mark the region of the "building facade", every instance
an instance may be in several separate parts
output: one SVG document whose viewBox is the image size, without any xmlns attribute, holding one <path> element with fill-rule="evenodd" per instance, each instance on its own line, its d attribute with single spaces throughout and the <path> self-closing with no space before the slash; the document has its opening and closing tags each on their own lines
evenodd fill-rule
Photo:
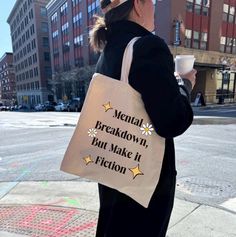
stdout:
<svg viewBox="0 0 236 237">
<path fill-rule="evenodd" d="M 48 81 L 51 77 L 50 48 L 48 31 L 48 20 L 46 7 L 45 7 L 49 0 L 17 0 L 7 20 L 7 21 L 10 26 L 13 51 L 13 63 L 15 68 L 16 82 L 17 98 L 18 104 L 23 104 L 32 107 L 36 104 L 45 102 L 52 99 L 52 93 L 49 89 Z"/>
<path fill-rule="evenodd" d="M 13 54 L 8 52 L 7 51 L 0 59 L 0 101 L 9 106 L 10 105 L 14 105 L 16 101 L 16 91 L 15 76 L 13 64 Z"/>
<path fill-rule="evenodd" d="M 57 96 L 57 99 L 70 99 L 73 97 L 84 96 L 85 90 L 83 81 L 78 82 L 79 78 L 78 69 L 90 65 L 94 65 L 98 59 L 98 55 L 93 52 L 89 44 L 89 32 L 94 22 L 93 14 L 99 14 L 100 0 L 52 0 L 47 6 L 49 26 L 49 33 L 51 50 L 52 66 L 53 78 L 55 83 L 57 84 L 54 88 L 54 92 Z M 59 82 L 57 82 L 60 76 Z"/>
<path fill-rule="evenodd" d="M 194 54 L 196 58 L 195 66 L 198 71 L 196 85 L 192 94 L 192 100 L 194 100 L 199 92 L 203 93 L 206 102 L 212 103 L 225 102 L 231 102 L 236 101 L 235 94 L 235 87 L 236 81 L 235 77 L 236 67 L 236 19 L 235 14 L 236 0 L 167 0 L 163 1 L 157 1 L 156 6 L 156 31 L 159 36 L 165 39 L 172 52 L 173 56 L 180 54 Z"/>
<path fill-rule="evenodd" d="M 235 87 L 236 79 L 235 75 L 236 67 L 236 21 L 235 14 L 236 0 L 170 0 L 160 1 L 156 0 L 155 7 L 156 7 L 155 24 L 156 24 L 155 33 L 164 39 L 169 46 L 174 57 L 178 54 L 194 54 L 196 58 L 195 67 L 198 69 L 196 85 L 192 93 L 192 101 L 194 101 L 198 93 L 202 93 L 207 103 L 211 103 L 224 102 L 231 102 L 236 100 L 235 95 Z M 62 77 L 60 72 L 71 72 L 64 75 L 68 79 L 73 72 L 75 68 L 79 68 L 97 63 L 98 55 L 94 54 L 89 44 L 89 32 L 94 22 L 93 14 L 101 14 L 99 11 L 99 0 L 51 0 L 47 7 L 49 19 L 49 34 L 51 49 L 52 67 L 53 75 L 59 75 Z M 72 86 L 64 87 L 59 94 L 64 94 L 68 95 L 73 90 Z"/>
</svg>

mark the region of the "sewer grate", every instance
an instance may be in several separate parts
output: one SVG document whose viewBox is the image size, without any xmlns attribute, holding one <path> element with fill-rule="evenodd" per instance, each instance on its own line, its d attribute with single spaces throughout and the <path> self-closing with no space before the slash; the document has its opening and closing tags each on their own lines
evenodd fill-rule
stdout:
<svg viewBox="0 0 236 237">
<path fill-rule="evenodd" d="M 177 190 L 194 196 L 198 196 L 214 198 L 230 197 L 232 194 L 234 190 L 233 186 L 229 183 L 221 181 L 213 180 L 209 178 L 191 176 L 193 177 L 185 177 L 178 179 L 177 184 Z"/>
<path fill-rule="evenodd" d="M 93 237 L 95 236 L 97 221 L 97 213 L 89 211 L 74 209 L 63 208 L 42 206 L 0 206 L 0 230 L 35 237 Z"/>
</svg>

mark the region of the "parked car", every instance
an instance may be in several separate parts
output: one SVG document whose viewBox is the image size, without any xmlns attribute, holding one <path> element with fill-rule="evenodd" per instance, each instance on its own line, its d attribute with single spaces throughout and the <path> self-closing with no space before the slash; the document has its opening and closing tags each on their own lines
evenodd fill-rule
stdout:
<svg viewBox="0 0 236 237">
<path fill-rule="evenodd" d="M 0 111 L 7 111 L 7 107 L 3 105 L 0 105 Z"/>
<path fill-rule="evenodd" d="M 58 111 L 67 111 L 68 107 L 68 104 L 67 103 L 59 102 L 59 104 L 58 102 L 56 106 L 55 104 L 55 110 Z"/>
<path fill-rule="evenodd" d="M 73 98 L 69 103 L 67 108 L 68 112 L 73 111 L 77 112 L 81 111 L 82 105 L 81 100 L 78 96 L 77 98 Z"/>
<path fill-rule="evenodd" d="M 17 111 L 18 110 L 18 106 L 16 105 L 12 105 L 14 106 L 10 106 L 10 111 Z"/>
<path fill-rule="evenodd" d="M 18 107 L 18 111 L 21 112 L 28 112 L 30 110 L 28 106 L 26 105 L 19 105 Z"/>
<path fill-rule="evenodd" d="M 43 111 L 55 111 L 55 108 L 56 102 L 50 101 L 46 101 L 44 105 Z"/>
<path fill-rule="evenodd" d="M 42 104 L 37 104 L 36 106 L 35 104 L 34 110 L 37 111 L 43 111 L 44 109 L 44 105 Z"/>
</svg>

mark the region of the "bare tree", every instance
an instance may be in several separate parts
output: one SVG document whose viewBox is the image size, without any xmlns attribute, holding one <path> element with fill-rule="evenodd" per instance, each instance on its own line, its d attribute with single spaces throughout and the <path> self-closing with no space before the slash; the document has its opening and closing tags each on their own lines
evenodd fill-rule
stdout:
<svg viewBox="0 0 236 237">
<path fill-rule="evenodd" d="M 51 80 L 49 80 L 49 85 L 51 86 L 52 90 L 54 93 L 55 100 L 60 99 L 71 99 L 74 97 L 81 97 L 82 99 L 83 100 L 87 92 L 90 81 L 95 71 L 95 65 L 90 66 L 90 65 L 82 67 L 77 67 L 69 71 L 63 72 L 65 71 L 59 71 L 55 72 Z"/>
</svg>

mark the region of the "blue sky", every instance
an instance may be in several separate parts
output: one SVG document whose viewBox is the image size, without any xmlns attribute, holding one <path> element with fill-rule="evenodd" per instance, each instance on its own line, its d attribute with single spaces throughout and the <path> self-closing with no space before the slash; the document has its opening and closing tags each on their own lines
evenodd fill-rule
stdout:
<svg viewBox="0 0 236 237">
<path fill-rule="evenodd" d="M 16 0 L 4 0 L 6 1 L 2 1 L 1 5 L 0 16 L 0 58 L 2 57 L 5 52 L 12 52 L 11 38 L 10 35 L 10 28 L 7 22 L 6 22 L 9 15 L 13 7 Z"/>
</svg>

